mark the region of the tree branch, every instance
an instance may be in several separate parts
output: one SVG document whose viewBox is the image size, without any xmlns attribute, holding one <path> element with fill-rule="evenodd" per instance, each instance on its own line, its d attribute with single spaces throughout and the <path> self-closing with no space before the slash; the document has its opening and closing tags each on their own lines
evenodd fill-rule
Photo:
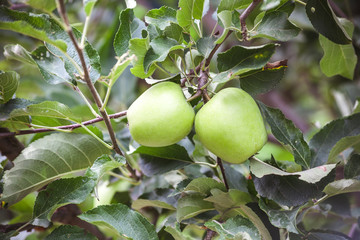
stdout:
<svg viewBox="0 0 360 240">
<path fill-rule="evenodd" d="M 219 165 L 223 178 L 224 183 L 227 190 L 229 190 L 229 187 L 225 173 L 225 168 L 224 170 L 223 164 L 221 158 L 217 157 L 217 164 Z"/>
<path fill-rule="evenodd" d="M 253 0 L 253 1 L 245 10 L 240 16 L 241 29 L 243 40 L 243 41 L 247 41 L 248 36 L 247 33 L 246 20 L 247 18 L 251 13 L 258 5 L 262 0 Z"/>
<path fill-rule="evenodd" d="M 65 6 L 64 0 L 57 0 L 58 5 L 59 13 L 65 24 L 65 29 L 69 36 L 77 52 L 80 59 L 83 70 L 83 76 L 86 83 L 101 114 L 108 130 L 109 135 L 113 145 L 115 152 L 120 155 L 124 156 L 117 143 L 116 136 L 107 113 L 105 109 L 102 109 L 102 102 L 98 93 L 95 87 L 91 81 L 88 68 L 87 68 L 83 52 L 83 50 L 79 45 L 75 37 L 69 22 L 66 11 Z M 127 162 L 126 167 L 129 171 L 134 179 L 138 179 L 135 171 Z"/>
</svg>

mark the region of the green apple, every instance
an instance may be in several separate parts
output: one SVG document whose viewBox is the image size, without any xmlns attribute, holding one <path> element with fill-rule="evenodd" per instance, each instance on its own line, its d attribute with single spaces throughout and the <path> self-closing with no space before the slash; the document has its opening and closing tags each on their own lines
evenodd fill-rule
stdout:
<svg viewBox="0 0 360 240">
<path fill-rule="evenodd" d="M 193 109 L 186 100 L 181 88 L 179 85 L 171 82 L 163 82 L 153 86 L 143 93 L 130 107 L 127 112 L 130 133 L 135 141 L 142 145 L 152 147 L 159 147 L 171 145 L 179 141 L 189 134 L 193 125 L 195 114 Z"/>
<path fill-rule="evenodd" d="M 217 93 L 211 100 L 200 109 L 195 118 L 195 131 L 203 145 L 209 150 L 219 157 L 228 162 L 238 164 L 243 162 L 260 150 L 267 141 L 267 135 L 262 116 L 256 103 L 250 95 L 241 89 L 235 88 L 226 88 Z"/>
</svg>

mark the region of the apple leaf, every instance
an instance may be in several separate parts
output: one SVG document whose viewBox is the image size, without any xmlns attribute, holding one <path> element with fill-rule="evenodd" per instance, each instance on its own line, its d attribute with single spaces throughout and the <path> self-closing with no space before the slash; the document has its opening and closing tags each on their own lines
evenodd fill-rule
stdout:
<svg viewBox="0 0 360 240">
<path fill-rule="evenodd" d="M 296 207 L 290 210 L 286 210 L 273 208 L 265 204 L 264 200 L 260 199 L 259 203 L 259 207 L 268 215 L 270 221 L 275 227 L 287 229 L 289 232 L 298 233 L 297 227 L 297 215 L 299 212 L 301 208 L 300 207 Z"/>
<path fill-rule="evenodd" d="M 86 16 L 90 16 L 92 12 L 93 8 L 97 1 L 98 0 L 83 0 L 84 10 L 86 14 Z"/>
<path fill-rule="evenodd" d="M 306 13 L 312 24 L 317 31 L 331 41 L 338 44 L 349 44 L 351 41 L 351 39 L 339 22 L 336 16 L 332 10 L 327 0 L 308 0 L 306 4 Z"/>
<path fill-rule="evenodd" d="M 252 201 L 251 197 L 250 196 L 247 192 L 243 192 L 235 189 L 229 189 L 229 191 L 224 191 L 215 188 L 211 190 L 211 193 L 213 195 L 204 199 L 205 201 L 212 202 L 214 205 L 216 210 L 221 213 L 225 213 L 230 209 L 240 205 L 244 205 Z"/>
<path fill-rule="evenodd" d="M 265 14 L 265 15 L 259 24 L 255 27 L 256 28 L 249 33 L 252 38 L 268 38 L 272 40 L 287 41 L 297 36 L 301 29 L 297 27 L 288 20 L 288 14 L 284 12 L 276 11 L 274 12 L 270 12 Z"/>
<path fill-rule="evenodd" d="M 202 18 L 204 5 L 204 0 L 179 0 L 178 6 L 180 10 L 177 10 L 177 14 L 176 17 L 178 22 L 180 26 L 187 29 L 192 25 L 193 25 L 195 19 L 199 20 Z"/>
<path fill-rule="evenodd" d="M 49 0 L 45 1 L 41 0 L 21 0 L 17 2 L 22 2 L 32 7 L 49 13 L 56 9 L 56 1 L 54 0 Z"/>
<path fill-rule="evenodd" d="M 309 144 L 312 152 L 312 158 L 310 164 L 311 167 L 321 166 L 327 162 L 330 154 L 332 150 L 341 139 L 347 137 L 351 137 L 355 136 L 360 135 L 360 124 L 359 126 L 360 118 L 360 112 L 347 117 L 335 120 L 331 122 L 324 127 L 317 133 L 314 135 Z M 342 145 L 343 146 L 348 146 L 348 140 L 344 140 L 336 147 L 339 149 L 343 149 Z M 336 148 L 332 154 L 334 156 L 337 151 Z"/>
<path fill-rule="evenodd" d="M 141 31 L 146 28 L 144 23 L 139 19 L 134 16 L 134 14 L 133 10 L 128 8 L 120 12 L 120 23 L 119 28 L 115 36 L 113 45 L 114 45 L 115 52 L 117 56 L 121 56 L 126 53 L 129 49 L 129 43 L 130 39 L 135 38 L 140 38 L 141 36 Z"/>
<path fill-rule="evenodd" d="M 131 70 L 131 73 L 140 78 L 144 79 L 152 75 L 156 68 L 156 66 L 155 65 L 151 65 L 147 71 L 145 72 L 144 66 L 144 62 L 145 56 L 147 53 L 150 47 L 149 43 L 149 39 L 146 38 L 142 39 L 136 38 L 130 40 L 129 51 L 130 49 L 130 54 L 134 54 L 135 55 L 137 59 L 133 61 L 133 67 L 129 70 Z"/>
<path fill-rule="evenodd" d="M 219 235 L 219 240 L 234 239 L 244 239 L 261 240 L 261 236 L 258 230 L 255 226 L 250 220 L 239 215 L 228 219 L 225 223 L 221 223 L 215 220 L 210 221 L 205 223 L 204 225 L 208 228 L 218 233 Z"/>
<path fill-rule="evenodd" d="M 324 55 L 320 62 L 320 66 L 323 73 L 328 77 L 334 76 L 338 74 L 342 76 L 351 80 L 353 79 L 356 65 L 357 61 L 357 58 L 354 47 L 351 43 L 343 45 L 335 43 L 326 38 L 322 35 L 319 36 L 320 45 L 324 51 Z M 354 25 L 349 21 L 345 19 L 340 19 L 343 24 L 346 31 L 352 37 L 354 29 Z"/>
<path fill-rule="evenodd" d="M 292 152 L 295 158 L 295 162 L 302 166 L 306 169 L 310 169 L 311 153 L 308 145 L 304 140 L 302 132 L 294 126 L 293 122 L 285 118 L 285 117 L 281 111 L 277 109 L 271 108 L 267 106 L 262 103 L 258 102 L 258 103 L 267 122 L 270 125 L 271 131 L 276 138 L 283 144 L 291 147 Z"/>
<path fill-rule="evenodd" d="M 152 24 L 158 27 L 162 30 L 165 30 L 165 28 L 170 26 L 172 22 L 173 23 L 177 23 L 176 14 L 176 10 L 170 7 L 164 6 L 160 7 L 162 8 L 156 9 L 151 9 L 145 16 L 145 22 L 149 24 Z"/>
<path fill-rule="evenodd" d="M 44 137 L 30 144 L 14 161 L 15 166 L 11 169 L 5 172 L 4 177 L 4 191 L 2 196 L 2 200 L 11 204 L 15 203 L 31 192 L 39 189 L 58 178 L 69 174 L 79 172 L 84 170 L 92 165 L 96 158 L 110 151 L 90 135 L 56 133 Z"/>
<path fill-rule="evenodd" d="M 159 188 L 154 189 L 156 190 L 141 195 L 139 199 L 133 201 L 132 206 L 133 209 L 138 210 L 144 207 L 150 206 L 153 207 L 157 207 L 172 210 L 176 210 L 177 201 L 178 197 L 171 194 L 175 191 L 173 189 Z"/>
<path fill-rule="evenodd" d="M 345 178 L 349 179 L 352 178 L 358 178 L 356 179 L 360 180 L 360 155 L 356 154 L 355 154 L 353 155 L 352 155 L 346 164 L 344 168 L 344 174 Z"/>
<path fill-rule="evenodd" d="M 189 156 L 188 153 L 184 147 L 177 144 L 174 144 L 169 146 L 163 147 L 151 147 L 141 146 L 136 149 L 132 154 L 143 154 L 167 159 L 184 161 L 188 162 L 192 162 L 192 161 Z"/>
<path fill-rule="evenodd" d="M 218 61 L 217 65 L 219 72 L 226 72 L 227 76 L 223 79 L 220 79 L 216 82 L 226 82 L 230 80 L 236 76 L 252 70 L 261 68 L 268 62 L 270 58 L 273 54 L 275 50 L 275 44 L 266 44 L 268 45 L 252 47 L 235 46 L 225 52 L 218 54 Z"/>
<path fill-rule="evenodd" d="M 334 162 L 339 154 L 345 150 L 349 148 L 353 147 L 360 143 L 360 134 L 358 135 L 345 137 L 339 140 L 331 150 L 329 154 L 328 161 L 329 162 Z"/>
<path fill-rule="evenodd" d="M 217 13 L 219 13 L 223 11 L 228 10 L 232 11 L 238 9 L 243 9 L 249 6 L 252 1 L 253 0 L 241 0 L 243 1 L 235 0 L 221 0 L 217 10 Z"/>
<path fill-rule="evenodd" d="M 171 234 L 171 235 L 174 239 L 175 240 L 192 240 L 192 238 L 182 233 L 180 227 L 178 223 L 176 223 L 175 226 L 176 227 L 166 226 L 164 230 L 170 234 Z"/>
<path fill-rule="evenodd" d="M 15 93 L 17 89 L 19 84 L 19 80 L 20 76 L 16 72 L 10 71 L 12 72 L 4 72 L 0 70 L 0 104 L 3 104 L 7 102 L 12 98 Z"/>
<path fill-rule="evenodd" d="M 118 203 L 119 204 L 106 205 L 102 205 L 98 207 L 84 213 L 78 217 L 83 220 L 96 225 L 100 225 L 110 227 L 117 231 L 121 235 L 136 240 L 157 240 L 158 238 L 155 227 L 151 224 L 139 213 L 130 209 L 130 208 L 125 205 Z"/>
<path fill-rule="evenodd" d="M 191 191 L 200 193 L 206 196 L 209 195 L 211 190 L 214 189 L 218 189 L 224 191 L 226 191 L 224 184 L 219 182 L 214 179 L 205 177 L 201 177 L 203 178 L 197 178 L 191 181 L 186 187 L 183 191 Z"/>
<path fill-rule="evenodd" d="M 238 165 L 234 164 L 228 164 L 223 162 L 223 165 L 225 170 L 225 174 L 228 181 L 229 188 L 232 189 L 236 189 L 241 191 L 246 192 L 248 191 L 247 186 L 247 180 L 244 174 L 243 168 L 244 169 L 248 170 L 248 168 L 244 166 L 245 164 Z"/>
<path fill-rule="evenodd" d="M 0 104 L 0 121 L 4 121 L 10 118 L 10 114 L 13 110 L 18 109 L 26 108 L 29 105 L 31 105 L 35 103 L 26 99 L 16 98 L 10 100 L 4 104 Z"/>
<path fill-rule="evenodd" d="M 203 195 L 198 193 L 192 193 L 194 194 L 189 194 L 184 196 L 178 200 L 178 202 L 176 216 L 178 222 L 194 217 L 199 214 L 207 211 L 214 210 L 214 208 L 213 204 L 203 199 Z"/>
<path fill-rule="evenodd" d="M 282 67 L 270 69 L 266 69 L 259 71 L 254 71 L 254 73 L 249 73 L 244 76 L 240 76 L 240 84 L 241 88 L 251 95 L 255 95 L 268 92 L 276 87 L 278 83 L 282 80 L 286 67 L 282 66 Z"/>
<path fill-rule="evenodd" d="M 262 4 L 260 9 L 263 11 L 265 11 L 275 8 L 279 6 L 281 2 L 281 0 L 264 0 Z"/>
<path fill-rule="evenodd" d="M 332 196 L 345 193 L 352 192 L 359 192 L 360 186 L 360 180 L 354 179 L 341 179 L 328 184 L 324 189 L 323 192 L 329 196 Z"/>
<path fill-rule="evenodd" d="M 44 239 L 47 240 L 65 240 L 69 239 L 76 240 L 96 240 L 97 238 L 93 235 L 89 233 L 85 230 L 82 228 L 76 226 L 68 225 L 62 225 L 53 230 L 50 235 L 49 235 Z"/>
<path fill-rule="evenodd" d="M 205 57 L 206 58 L 208 57 L 212 50 L 215 46 L 215 42 L 216 38 L 214 37 L 204 37 L 199 39 L 196 44 L 197 49 L 201 55 Z"/>
<path fill-rule="evenodd" d="M 38 225 L 43 225 L 45 220 L 51 221 L 51 217 L 57 208 L 69 204 L 78 204 L 84 201 L 93 189 L 95 185 L 95 181 L 93 179 L 85 177 L 79 177 L 73 178 L 60 179 L 53 182 L 48 185 L 45 190 L 41 191 L 38 195 L 35 202 L 33 216 L 34 220 L 33 224 Z"/>
<path fill-rule="evenodd" d="M 223 11 L 222 11 L 217 14 L 219 20 L 218 22 L 222 25 L 224 29 L 221 35 L 216 41 L 215 43 L 218 44 L 222 43 L 225 39 L 229 31 L 232 30 L 239 31 L 239 29 L 241 29 L 240 21 L 239 19 L 240 15 L 237 11 L 225 10 Z"/>
</svg>

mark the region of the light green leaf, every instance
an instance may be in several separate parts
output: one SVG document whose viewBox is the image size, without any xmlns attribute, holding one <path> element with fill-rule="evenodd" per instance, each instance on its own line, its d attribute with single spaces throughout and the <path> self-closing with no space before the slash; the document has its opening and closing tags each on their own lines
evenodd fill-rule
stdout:
<svg viewBox="0 0 360 240">
<path fill-rule="evenodd" d="M 158 27 L 162 30 L 165 30 L 166 27 L 170 26 L 171 23 L 177 23 L 176 14 L 176 10 L 172 8 L 165 6 L 160 7 L 162 8 L 157 9 L 153 9 L 148 12 L 145 16 L 145 20 L 148 24 L 152 24 Z"/>
<path fill-rule="evenodd" d="M 112 228 L 117 231 L 120 235 L 125 236 L 134 240 L 157 240 L 158 238 L 156 231 L 154 226 L 147 221 L 142 215 L 137 212 L 132 210 L 125 205 L 121 204 L 114 204 L 112 205 L 103 205 L 84 213 L 79 216 L 79 218 L 90 223 L 98 225 L 103 225 Z"/>
<path fill-rule="evenodd" d="M 96 240 L 97 238 L 93 235 L 87 232 L 82 228 L 76 226 L 68 225 L 61 225 L 52 231 L 51 234 L 46 237 L 45 240 L 69 240 L 67 239 L 76 240 Z"/>
<path fill-rule="evenodd" d="M 87 16 L 90 16 L 94 6 L 96 4 L 97 0 L 83 0 L 84 10 Z"/>
<path fill-rule="evenodd" d="M 275 12 L 266 13 L 260 23 L 256 26 L 254 30 L 249 33 L 252 38 L 268 38 L 272 40 L 287 41 L 295 37 L 300 33 L 300 29 L 293 24 L 288 20 L 288 14 L 284 12 L 275 11 Z"/>
<path fill-rule="evenodd" d="M 219 4 L 217 12 L 219 13 L 226 10 L 232 11 L 238 9 L 243 9 L 247 7 L 253 1 L 251 0 L 221 0 L 220 4 Z"/>
<path fill-rule="evenodd" d="M 145 56 L 150 47 L 148 39 L 141 39 L 135 38 L 137 39 L 131 39 L 129 48 L 130 50 L 130 54 L 134 54 L 135 55 L 137 59 L 133 61 L 133 67 L 130 69 L 131 73 L 138 77 L 143 79 L 148 77 L 152 75 L 156 68 L 156 66 L 155 65 L 151 65 L 147 71 L 145 72 L 144 66 L 144 62 Z"/>
<path fill-rule="evenodd" d="M 113 43 L 116 55 L 120 57 L 121 56 L 126 53 L 129 49 L 129 43 L 130 39 L 136 38 L 140 38 L 141 36 L 141 31 L 146 28 L 144 22 L 143 22 L 137 18 L 135 18 L 133 10 L 128 8 L 120 12 L 120 23 L 119 28 L 116 34 L 114 39 L 114 43 Z"/>
<path fill-rule="evenodd" d="M 330 162 L 334 162 L 339 154 L 345 150 L 351 147 L 353 147 L 360 143 L 360 135 L 355 135 L 357 136 L 350 136 L 342 138 L 341 140 L 337 142 L 333 148 L 331 150 L 329 154 L 328 161 Z"/>
<path fill-rule="evenodd" d="M 192 25 L 194 24 L 194 19 L 196 19 L 200 20 L 202 17 L 204 4 L 204 0 L 179 0 L 179 4 L 178 5 L 179 9 L 176 16 L 178 22 L 180 26 L 187 29 Z"/>
<path fill-rule="evenodd" d="M 335 181 L 329 184 L 324 188 L 323 192 L 329 196 L 332 196 L 345 193 L 352 192 L 359 192 L 360 190 L 360 180 L 352 179 L 340 179 L 342 180 Z"/>
<path fill-rule="evenodd" d="M 210 221 L 203 224 L 210 229 L 218 233 L 219 235 L 219 240 L 238 240 L 242 239 L 261 240 L 261 236 L 258 230 L 252 222 L 248 219 L 239 215 L 228 219 L 225 223 L 221 223 L 215 220 Z"/>
<path fill-rule="evenodd" d="M 95 181 L 93 179 L 85 177 L 79 177 L 73 178 L 60 179 L 53 182 L 48 185 L 47 188 L 39 193 L 36 199 L 34 207 L 34 212 L 33 216 L 34 220 L 33 224 L 41 224 L 45 220 L 51 221 L 51 217 L 57 208 L 69 204 L 78 204 L 84 201 L 93 189 L 95 185 Z"/>
<path fill-rule="evenodd" d="M 12 72 L 4 72 L 0 70 L 0 104 L 3 104 L 7 102 L 12 98 L 15 93 L 17 89 L 19 84 L 19 80 L 20 76 L 16 72 L 10 71 Z"/>
<path fill-rule="evenodd" d="M 226 191 L 225 185 L 211 178 L 203 177 L 201 178 L 197 178 L 191 181 L 184 190 L 185 191 L 192 191 L 200 193 L 206 195 L 206 196 L 209 195 L 211 190 L 214 189 L 218 189 L 224 191 Z"/>
<path fill-rule="evenodd" d="M 109 171 L 115 168 L 122 166 L 126 163 L 126 161 L 125 157 L 121 156 L 117 158 L 112 158 L 108 155 L 103 155 L 99 157 L 98 157 L 90 168 L 86 171 L 85 176 L 96 180 L 99 181 L 104 174 Z"/>
<path fill-rule="evenodd" d="M 224 29 L 221 35 L 216 41 L 215 43 L 218 44 L 222 43 L 225 39 L 227 35 L 230 30 L 237 31 L 241 28 L 240 21 L 239 19 L 240 15 L 237 11 L 236 11 L 225 10 L 220 12 L 217 14 L 219 21 L 217 22 L 221 23 Z"/>
<path fill-rule="evenodd" d="M 172 235 L 172 237 L 176 240 L 191 240 L 191 238 L 183 234 L 181 231 L 179 224 L 175 224 L 175 227 L 167 226 L 164 230 Z"/>
<path fill-rule="evenodd" d="M 176 210 L 176 208 L 169 204 L 162 201 L 157 200 L 141 199 L 136 199 L 138 200 L 134 200 L 131 206 L 132 208 L 136 210 L 140 210 L 141 208 L 148 207 L 157 207 L 165 209 L 174 210 Z"/>
<path fill-rule="evenodd" d="M 353 46 L 351 43 L 343 45 L 334 43 L 322 35 L 319 36 L 320 45 L 324 51 L 324 55 L 320 62 L 320 66 L 322 71 L 327 77 L 331 77 L 336 75 L 340 75 L 351 80 L 353 80 L 356 64 L 358 59 Z M 348 34 L 352 37 L 354 29 L 354 25 L 349 21 L 342 18 L 340 22 L 344 24 L 343 25 Z"/>
<path fill-rule="evenodd" d="M 279 6 L 281 2 L 281 0 L 264 0 L 262 4 L 260 9 L 263 11 L 266 11 L 274 8 Z"/>
<path fill-rule="evenodd" d="M 4 46 L 4 55 L 7 59 L 11 59 L 23 62 L 23 63 L 32 64 L 36 64 L 36 63 L 28 51 L 18 44 L 9 44 Z"/>
<path fill-rule="evenodd" d="M 36 116 L 53 118 L 57 118 L 75 121 L 75 122 L 79 122 L 80 121 L 71 111 L 68 106 L 65 105 L 59 102 L 53 101 L 45 101 L 38 104 L 35 104 L 29 105 L 25 108 L 19 109 L 15 109 L 15 110 L 11 112 L 10 117 L 14 118 L 22 116 Z"/>
<path fill-rule="evenodd" d="M 197 193 L 193 194 L 186 195 L 179 199 L 178 202 L 176 215 L 177 221 L 181 222 L 182 221 L 193 217 L 199 214 L 210 210 L 214 210 L 215 209 L 212 203 L 204 200 L 202 194 Z"/>
<path fill-rule="evenodd" d="M 270 174 L 282 176 L 298 176 L 300 180 L 307 181 L 305 182 L 312 183 L 316 183 L 318 182 L 329 174 L 330 174 L 332 170 L 336 167 L 336 164 L 331 164 L 325 165 L 299 172 L 290 173 L 282 171 L 282 170 L 274 167 L 262 161 L 252 158 L 250 161 L 250 169 L 251 171 L 256 177 L 261 178 L 266 175 L 270 175 Z"/>
<path fill-rule="evenodd" d="M 46 136 L 30 144 L 14 161 L 15 166 L 11 169 L 5 172 L 4 177 L 4 190 L 2 200 L 11 204 L 16 203 L 29 193 L 39 189 L 56 179 L 72 173 L 76 173 L 84 170 L 92 165 L 96 158 L 110 151 L 95 139 L 89 135 L 73 134 L 58 133 Z"/>
<path fill-rule="evenodd" d="M 230 208 L 246 204 L 252 201 L 252 200 L 249 194 L 235 189 L 231 189 L 227 192 L 222 191 L 218 189 L 212 189 L 211 192 L 212 196 L 209 197 L 203 200 L 214 203 L 216 210 L 220 212 L 220 213 L 224 213 L 230 209 Z"/>
</svg>

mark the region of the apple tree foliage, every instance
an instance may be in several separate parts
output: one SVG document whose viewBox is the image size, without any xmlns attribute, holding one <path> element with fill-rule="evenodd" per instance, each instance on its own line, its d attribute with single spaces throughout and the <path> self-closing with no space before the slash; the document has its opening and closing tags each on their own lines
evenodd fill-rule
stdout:
<svg viewBox="0 0 360 240">
<path fill-rule="evenodd" d="M 356 22 L 356 1 L 308 0 L 191 0 L 166 1 L 114 1 L 10 0 L 0 2 L 0 178 L 0 239 L 37 239 L 133 239 L 137 240 L 176 239 L 360 239 L 360 109 L 358 103 L 360 96 L 357 56 L 360 49 L 360 29 Z M 231 86 L 241 88 L 255 98 L 266 123 L 269 141 L 260 152 L 242 164 L 230 164 L 222 161 L 204 147 L 193 129 L 188 136 L 177 143 L 166 147 L 143 147 L 132 139 L 127 126 L 126 109 L 148 86 L 165 81 L 178 83 L 195 112 L 221 89 Z"/>
</svg>

